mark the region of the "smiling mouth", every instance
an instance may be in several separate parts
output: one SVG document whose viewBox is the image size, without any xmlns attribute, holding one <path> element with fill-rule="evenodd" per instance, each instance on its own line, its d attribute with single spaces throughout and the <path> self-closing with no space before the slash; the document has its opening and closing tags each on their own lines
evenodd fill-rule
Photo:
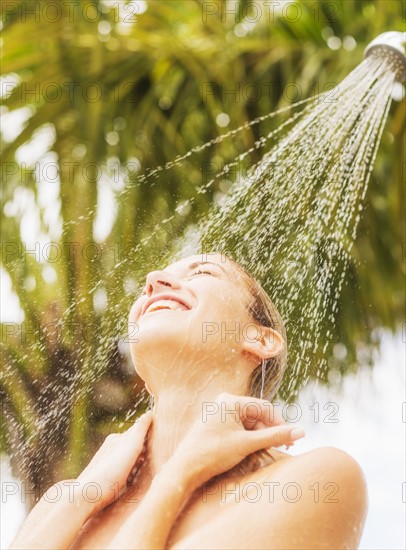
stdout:
<svg viewBox="0 0 406 550">
<path fill-rule="evenodd" d="M 190 309 L 183 304 L 175 300 L 169 299 L 165 299 L 153 302 L 146 310 L 143 314 L 154 312 L 160 310 L 169 310 L 173 311 L 180 310 L 186 310 Z"/>
</svg>

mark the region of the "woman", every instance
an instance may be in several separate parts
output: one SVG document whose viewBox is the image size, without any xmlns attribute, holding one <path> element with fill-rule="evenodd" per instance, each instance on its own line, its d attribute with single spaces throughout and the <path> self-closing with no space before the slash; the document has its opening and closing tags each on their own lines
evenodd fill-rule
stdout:
<svg viewBox="0 0 406 550">
<path fill-rule="evenodd" d="M 46 493 L 30 514 L 11 548 L 193 549 L 282 548 L 357 548 L 362 531 L 367 509 L 366 486 L 361 468 L 348 454 L 335 448 L 320 448 L 294 457 L 273 448 L 292 444 L 305 433 L 296 426 L 287 426 L 269 402 L 259 398 L 263 392 L 271 398 L 275 395 L 286 365 L 286 336 L 279 314 L 259 284 L 234 261 L 218 254 L 187 257 L 147 276 L 146 287 L 130 311 L 130 348 L 135 367 L 154 400 L 153 410 L 146 413 L 126 433 L 109 435 L 89 464 L 76 480 L 62 481 Z"/>
</svg>

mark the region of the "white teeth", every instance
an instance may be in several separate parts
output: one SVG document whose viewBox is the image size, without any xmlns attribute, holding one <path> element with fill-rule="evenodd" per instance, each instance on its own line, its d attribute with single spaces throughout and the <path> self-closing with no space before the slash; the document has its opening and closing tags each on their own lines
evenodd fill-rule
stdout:
<svg viewBox="0 0 406 550">
<path fill-rule="evenodd" d="M 174 300 L 168 299 L 164 299 L 166 300 L 161 300 L 153 302 L 147 309 L 146 312 L 150 312 L 161 309 L 166 309 L 175 310 L 180 309 L 184 310 L 188 309 L 182 304 Z"/>
</svg>

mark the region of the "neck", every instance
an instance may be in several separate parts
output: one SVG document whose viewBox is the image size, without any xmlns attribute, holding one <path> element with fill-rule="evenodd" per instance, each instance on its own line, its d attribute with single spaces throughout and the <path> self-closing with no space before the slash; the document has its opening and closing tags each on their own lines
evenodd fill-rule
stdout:
<svg viewBox="0 0 406 550">
<path fill-rule="evenodd" d="M 185 435 L 197 420 L 207 418 L 214 412 L 213 403 L 220 392 L 226 392 L 238 395 L 246 395 L 247 374 L 234 365 L 232 369 L 211 369 L 212 376 L 205 370 L 202 376 L 196 376 L 196 371 L 186 382 L 180 374 L 176 376 L 177 384 L 164 387 L 154 393 L 153 421 L 149 431 L 145 459 L 144 475 L 151 480 L 161 469 L 166 462 L 173 456 Z"/>
</svg>

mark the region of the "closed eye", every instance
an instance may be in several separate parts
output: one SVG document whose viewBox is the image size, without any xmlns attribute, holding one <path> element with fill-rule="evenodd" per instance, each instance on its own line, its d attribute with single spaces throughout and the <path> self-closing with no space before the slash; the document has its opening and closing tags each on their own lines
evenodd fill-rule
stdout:
<svg viewBox="0 0 406 550">
<path fill-rule="evenodd" d="M 202 274 L 206 274 L 213 275 L 213 273 L 209 271 L 203 270 L 201 270 L 199 269 L 194 271 L 193 270 L 192 275 Z"/>
</svg>

